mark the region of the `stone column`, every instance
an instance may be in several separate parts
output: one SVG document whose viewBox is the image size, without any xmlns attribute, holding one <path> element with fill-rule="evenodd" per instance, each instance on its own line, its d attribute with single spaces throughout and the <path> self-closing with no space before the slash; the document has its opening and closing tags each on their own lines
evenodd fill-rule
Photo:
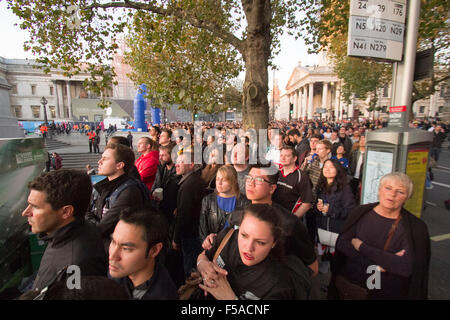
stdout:
<svg viewBox="0 0 450 320">
<path fill-rule="evenodd" d="M 325 82 L 323 84 L 322 102 L 322 108 L 328 109 L 327 108 L 327 100 L 328 96 L 327 98 L 328 92 L 328 84 L 329 83 Z"/>
<path fill-rule="evenodd" d="M 307 88 L 308 87 L 304 86 L 302 88 L 302 121 L 307 115 Z"/>
<path fill-rule="evenodd" d="M 325 112 L 326 114 L 328 113 L 327 102 L 328 87 L 328 83 L 327 82 L 323 82 L 322 102 L 322 108 L 326 110 Z M 322 119 L 322 114 L 321 117 Z"/>
<path fill-rule="evenodd" d="M 347 119 L 352 119 L 353 117 L 354 111 L 353 113 L 354 109 L 354 104 L 355 98 L 353 98 L 351 104 L 349 105 L 347 115 Z"/>
<path fill-rule="evenodd" d="M 314 87 L 314 83 L 312 82 L 310 83 L 309 84 L 309 88 L 308 93 L 309 97 L 308 104 L 308 119 L 312 119 L 313 117 L 313 105 Z"/>
<path fill-rule="evenodd" d="M 293 97 L 293 103 L 294 107 L 293 108 L 293 112 L 292 119 L 294 119 L 298 117 L 298 91 L 295 91 Z"/>
<path fill-rule="evenodd" d="M 57 93 L 58 108 L 60 113 L 60 118 L 64 119 L 65 117 L 66 119 L 64 104 L 64 100 L 63 89 L 62 85 L 63 85 L 60 81 L 56 81 L 55 84 L 56 84 L 56 88 L 55 89 Z"/>
<path fill-rule="evenodd" d="M 61 113 L 59 99 L 59 94 L 58 90 L 57 81 L 52 81 L 53 83 L 55 95 L 56 107 L 56 112 L 58 119 L 62 118 Z"/>
<path fill-rule="evenodd" d="M 438 91 L 431 95 L 430 94 L 429 103 L 429 111 L 428 116 L 431 117 L 435 117 L 437 111 L 436 108 L 436 94 L 439 94 L 439 91 Z"/>
<path fill-rule="evenodd" d="M 71 119 L 73 118 L 72 111 L 72 105 L 71 94 L 70 81 L 67 81 L 67 90 L 68 106 L 68 115 L 69 119 Z"/>
<path fill-rule="evenodd" d="M 336 83 L 336 88 L 335 105 L 335 118 L 336 120 L 339 119 L 340 113 L 340 101 L 341 103 L 340 97 L 341 91 L 340 93 L 340 88 Z"/>
</svg>

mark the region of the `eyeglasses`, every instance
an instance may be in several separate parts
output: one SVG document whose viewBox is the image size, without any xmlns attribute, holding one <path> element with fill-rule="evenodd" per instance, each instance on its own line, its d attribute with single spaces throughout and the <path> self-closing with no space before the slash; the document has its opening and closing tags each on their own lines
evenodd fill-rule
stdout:
<svg viewBox="0 0 450 320">
<path fill-rule="evenodd" d="M 263 179 L 265 178 L 258 177 L 254 177 L 247 175 L 246 174 L 245 179 L 246 183 L 251 184 L 249 183 L 255 182 L 255 185 L 262 185 L 264 181 L 270 184 L 270 181 Z"/>
</svg>

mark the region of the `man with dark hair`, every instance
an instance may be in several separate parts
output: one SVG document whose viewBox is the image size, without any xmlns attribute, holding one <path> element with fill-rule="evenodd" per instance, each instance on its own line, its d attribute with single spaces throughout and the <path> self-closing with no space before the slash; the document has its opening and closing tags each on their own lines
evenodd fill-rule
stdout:
<svg viewBox="0 0 450 320">
<path fill-rule="evenodd" d="M 173 213 L 176 208 L 177 202 L 177 195 L 179 187 L 178 184 L 182 176 L 177 175 L 175 165 L 171 157 L 171 154 L 173 147 L 169 146 L 161 146 L 159 149 L 159 163 L 156 178 L 151 190 L 152 198 L 158 202 L 158 208 L 166 217 L 170 227 L 173 223 L 174 217 Z M 154 191 L 159 188 L 163 189 L 162 194 Z"/>
<path fill-rule="evenodd" d="M 172 148 L 175 144 L 175 142 L 171 140 L 172 138 L 172 132 L 170 129 L 164 128 L 161 131 L 159 139 L 159 144 L 162 146 L 172 146 Z"/>
<path fill-rule="evenodd" d="M 130 147 L 132 151 L 133 150 L 132 146 L 128 140 L 128 139 L 122 136 L 112 136 L 109 143 L 114 144 L 120 144 Z M 139 180 L 141 177 L 138 170 L 134 164 L 133 164 L 131 168 L 129 170 L 127 174 L 131 177 Z"/>
<path fill-rule="evenodd" d="M 302 164 L 299 163 L 300 169 L 304 171 L 308 165 L 312 162 L 313 159 L 316 155 L 316 145 L 318 141 L 322 140 L 321 136 L 316 134 L 313 134 L 310 138 L 309 143 L 310 145 L 310 149 L 306 155 L 304 159 Z"/>
<path fill-rule="evenodd" d="M 289 130 L 288 135 L 290 142 L 294 144 L 296 153 L 297 153 L 297 162 L 299 165 L 302 164 L 310 148 L 308 139 L 304 138 L 303 137 L 303 136 L 298 129 L 293 129 Z"/>
<path fill-rule="evenodd" d="M 109 273 L 114 278 L 118 278 L 118 282 L 124 285 L 129 295 L 130 299 L 141 300 L 174 300 L 178 299 L 177 289 L 174 284 L 168 272 L 158 257 L 163 247 L 168 244 L 168 227 L 165 219 L 151 208 L 142 207 L 142 208 L 125 209 L 121 212 L 120 218 L 111 237 L 111 243 L 109 249 Z"/>
<path fill-rule="evenodd" d="M 151 191 L 152 199 L 155 205 L 166 218 L 169 226 L 169 236 L 172 240 L 174 230 L 175 218 L 174 212 L 177 207 L 177 197 L 179 189 L 179 183 L 181 176 L 177 175 L 175 165 L 171 156 L 173 145 L 170 144 L 165 146 L 161 146 L 159 150 L 159 157 L 160 163 L 157 171 L 156 178 Z M 177 287 L 181 286 L 184 282 L 185 277 L 183 269 L 183 258 L 180 251 L 170 249 L 172 250 L 167 250 L 165 265 Z"/>
<path fill-rule="evenodd" d="M 131 148 L 130 142 L 129 141 L 126 137 L 120 136 L 114 136 L 110 138 L 109 143 L 115 144 L 119 144 L 127 146 Z"/>
<path fill-rule="evenodd" d="M 277 166 L 272 164 L 266 165 L 257 164 L 251 166 L 250 172 L 246 179 L 246 196 L 254 204 L 263 203 L 271 205 L 279 213 L 282 220 L 282 226 L 285 233 L 285 253 L 298 256 L 306 265 L 310 267 L 315 276 L 318 272 L 318 264 L 313 245 L 308 236 L 308 232 L 301 220 L 283 207 L 272 200 L 272 196 L 277 188 L 278 176 L 279 174 Z M 235 220 L 232 215 L 232 223 L 237 224 Z"/>
<path fill-rule="evenodd" d="M 174 249 L 180 248 L 183 254 L 185 276 L 188 276 L 196 267 L 196 260 L 198 255 L 202 250 L 198 232 L 199 228 L 200 216 L 202 199 L 206 192 L 206 188 L 205 184 L 201 178 L 201 170 L 197 169 L 194 163 L 194 158 L 193 153 L 188 152 L 184 152 L 177 157 L 176 168 L 176 173 L 182 177 L 179 183 L 179 191 L 177 195 L 177 204 L 175 226 L 172 244 Z"/>
<path fill-rule="evenodd" d="M 91 178 L 84 172 L 76 170 L 61 169 L 40 175 L 28 184 L 30 192 L 28 199 L 29 206 L 23 211 L 22 216 L 27 217 L 33 233 L 37 233 L 41 239 L 48 242 L 32 289 L 40 291 L 51 283 L 61 269 L 70 265 L 75 265 L 79 267 L 82 275 L 91 275 L 106 276 L 107 259 L 99 232 L 92 224 L 84 220 L 84 215 L 88 207 L 92 191 Z"/>
<path fill-rule="evenodd" d="M 153 141 L 158 142 L 159 140 L 159 136 L 161 132 L 161 128 L 160 130 L 159 126 L 153 125 L 151 127 L 150 125 L 149 132 L 150 137 Z"/>
<path fill-rule="evenodd" d="M 345 157 L 348 158 L 349 158 L 351 151 L 352 147 L 352 143 L 351 138 L 347 136 L 345 127 L 341 127 L 339 130 L 339 134 L 338 136 L 341 144 L 343 144 L 345 151 Z"/>
<path fill-rule="evenodd" d="M 86 218 L 98 226 L 105 244 L 105 248 L 108 248 L 111 234 L 117 224 L 120 212 L 123 208 L 136 205 L 143 205 L 149 196 L 147 187 L 139 180 L 130 177 L 127 173 L 133 165 L 135 157 L 133 152 L 130 148 L 120 144 L 110 144 L 106 146 L 101 158 L 98 162 L 99 165 L 98 174 L 106 176 L 107 178 L 95 184 L 93 197 L 89 211 Z"/>
<path fill-rule="evenodd" d="M 129 131 L 127 136 L 126 138 L 129 143 L 130 148 L 133 149 L 133 134 L 132 136 L 131 131 Z"/>
</svg>

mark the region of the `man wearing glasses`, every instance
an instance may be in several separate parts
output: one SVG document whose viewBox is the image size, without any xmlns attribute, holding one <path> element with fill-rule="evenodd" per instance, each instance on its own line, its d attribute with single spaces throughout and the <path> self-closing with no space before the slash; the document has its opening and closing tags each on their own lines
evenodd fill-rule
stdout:
<svg viewBox="0 0 450 320">
<path fill-rule="evenodd" d="M 317 275 L 318 271 L 318 264 L 313 244 L 309 238 L 307 230 L 301 221 L 287 210 L 278 204 L 272 201 L 272 196 L 277 188 L 278 176 L 278 168 L 272 164 L 268 165 L 255 164 L 251 166 L 249 173 L 246 177 L 246 197 L 254 204 L 270 204 L 279 213 L 282 221 L 282 226 L 285 233 L 285 251 L 286 255 L 293 254 L 299 257 L 313 272 L 313 276 Z"/>
</svg>

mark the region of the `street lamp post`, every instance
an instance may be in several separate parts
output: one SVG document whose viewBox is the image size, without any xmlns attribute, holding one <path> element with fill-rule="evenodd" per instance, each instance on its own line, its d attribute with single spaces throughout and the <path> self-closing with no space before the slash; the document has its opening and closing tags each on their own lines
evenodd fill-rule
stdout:
<svg viewBox="0 0 450 320">
<path fill-rule="evenodd" d="M 46 126 L 48 126 L 48 121 L 47 117 L 46 106 L 48 102 L 46 98 L 44 97 L 42 97 L 40 101 L 43 106 L 44 114 L 44 121 Z"/>
<path fill-rule="evenodd" d="M 50 139 L 52 139 L 52 134 L 50 128 L 49 130 L 48 121 L 46 107 L 46 106 L 48 102 L 46 98 L 44 97 L 42 97 L 40 101 L 43 106 L 44 114 L 44 122 L 46 127 L 50 134 Z"/>
</svg>

